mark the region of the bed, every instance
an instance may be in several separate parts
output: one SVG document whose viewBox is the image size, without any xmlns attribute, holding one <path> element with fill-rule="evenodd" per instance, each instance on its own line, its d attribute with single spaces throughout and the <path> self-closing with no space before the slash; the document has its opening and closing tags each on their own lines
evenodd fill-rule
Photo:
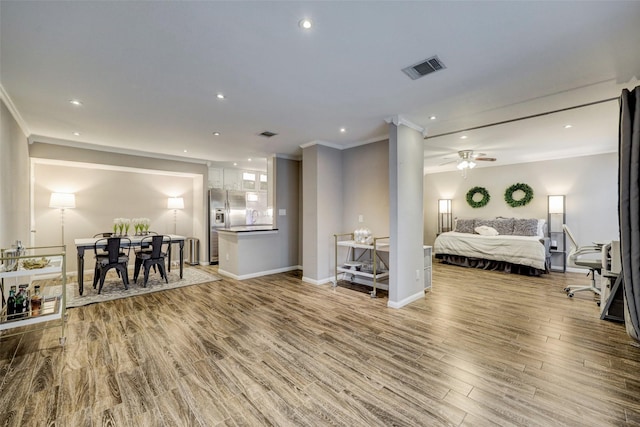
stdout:
<svg viewBox="0 0 640 427">
<path fill-rule="evenodd" d="M 436 239 L 434 245 L 434 252 L 436 259 L 448 264 L 492 270 L 499 270 L 511 273 L 537 276 L 549 272 L 550 262 L 550 248 L 549 239 L 544 237 L 544 220 L 529 219 L 500 218 L 493 220 L 476 219 L 468 220 L 457 220 L 455 231 L 446 232 L 439 235 Z"/>
</svg>

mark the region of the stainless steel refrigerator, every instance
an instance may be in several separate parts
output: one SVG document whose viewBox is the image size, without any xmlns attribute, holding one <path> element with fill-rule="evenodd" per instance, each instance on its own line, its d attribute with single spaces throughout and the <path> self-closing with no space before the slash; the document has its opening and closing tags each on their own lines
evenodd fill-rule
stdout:
<svg viewBox="0 0 640 427">
<path fill-rule="evenodd" d="M 245 225 L 247 224 L 246 219 L 246 192 L 242 191 L 228 190 L 226 191 L 227 209 L 227 227 L 232 227 Z"/>
<path fill-rule="evenodd" d="M 219 189 L 209 189 L 209 219 L 210 233 L 209 246 L 210 262 L 215 264 L 219 261 L 218 240 L 218 229 L 244 225 L 246 224 L 246 197 L 245 192 Z"/>
</svg>

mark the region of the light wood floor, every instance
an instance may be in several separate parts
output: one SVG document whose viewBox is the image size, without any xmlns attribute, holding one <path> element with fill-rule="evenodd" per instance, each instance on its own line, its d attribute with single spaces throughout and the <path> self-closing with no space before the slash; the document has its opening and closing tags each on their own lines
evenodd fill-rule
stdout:
<svg viewBox="0 0 640 427">
<path fill-rule="evenodd" d="M 632 345 L 621 324 L 599 320 L 599 309 L 587 293 L 568 299 L 562 290 L 567 283 L 585 282 L 588 278 L 577 274 L 553 274 L 534 278 L 434 264 L 434 290 L 423 299 L 399 310 L 386 308 L 387 298 L 372 299 L 366 294 L 340 287 L 302 284 L 299 271 L 239 282 L 230 279 L 69 310 L 67 345 L 58 347 L 59 328 L 0 340 L 0 426 L 215 426 L 219 425 L 470 426 L 508 425 L 573 426 L 607 426 L 640 425 L 640 349 Z"/>
</svg>

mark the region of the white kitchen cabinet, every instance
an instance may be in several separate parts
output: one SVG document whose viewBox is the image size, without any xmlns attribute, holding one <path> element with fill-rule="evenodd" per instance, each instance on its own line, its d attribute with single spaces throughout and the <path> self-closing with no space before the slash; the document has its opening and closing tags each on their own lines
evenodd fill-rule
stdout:
<svg viewBox="0 0 640 427">
<path fill-rule="evenodd" d="M 230 169 L 226 168 L 223 170 L 224 180 L 224 189 L 229 190 L 242 190 L 242 171 L 238 169 Z"/>
<path fill-rule="evenodd" d="M 244 170 L 246 171 L 242 171 L 242 189 L 246 191 L 255 191 L 258 187 L 257 183 L 258 173 L 253 171 L 248 171 Z"/>
<path fill-rule="evenodd" d="M 213 188 L 220 189 L 224 188 L 224 172 L 222 168 L 218 168 L 208 167 L 208 178 L 209 188 Z"/>
<path fill-rule="evenodd" d="M 268 189 L 268 178 L 267 174 L 263 173 L 260 173 L 259 176 L 259 189 L 262 191 L 267 191 Z"/>
</svg>

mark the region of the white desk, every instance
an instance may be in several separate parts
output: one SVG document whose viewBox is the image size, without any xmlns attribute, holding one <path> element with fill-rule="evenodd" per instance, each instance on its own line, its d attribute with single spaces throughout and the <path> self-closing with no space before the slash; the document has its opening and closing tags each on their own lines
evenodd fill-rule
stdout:
<svg viewBox="0 0 640 427">
<path fill-rule="evenodd" d="M 83 293 L 84 253 L 86 249 L 93 250 L 97 241 L 106 238 L 100 237 L 92 238 L 80 238 L 74 240 L 77 250 L 78 272 L 78 280 L 79 294 L 82 295 Z M 185 237 L 178 235 L 168 235 L 171 239 L 171 244 L 179 244 L 179 258 L 180 278 L 183 278 L 183 266 Z M 142 239 L 150 237 L 148 236 L 122 236 L 131 240 L 131 244 L 125 239 L 120 243 L 126 247 L 140 247 Z M 98 245 L 99 250 L 106 248 L 106 239 L 105 244 Z M 169 248 L 169 260 L 171 257 L 171 245 Z M 171 264 L 169 261 L 168 269 L 169 273 L 171 270 Z"/>
</svg>

